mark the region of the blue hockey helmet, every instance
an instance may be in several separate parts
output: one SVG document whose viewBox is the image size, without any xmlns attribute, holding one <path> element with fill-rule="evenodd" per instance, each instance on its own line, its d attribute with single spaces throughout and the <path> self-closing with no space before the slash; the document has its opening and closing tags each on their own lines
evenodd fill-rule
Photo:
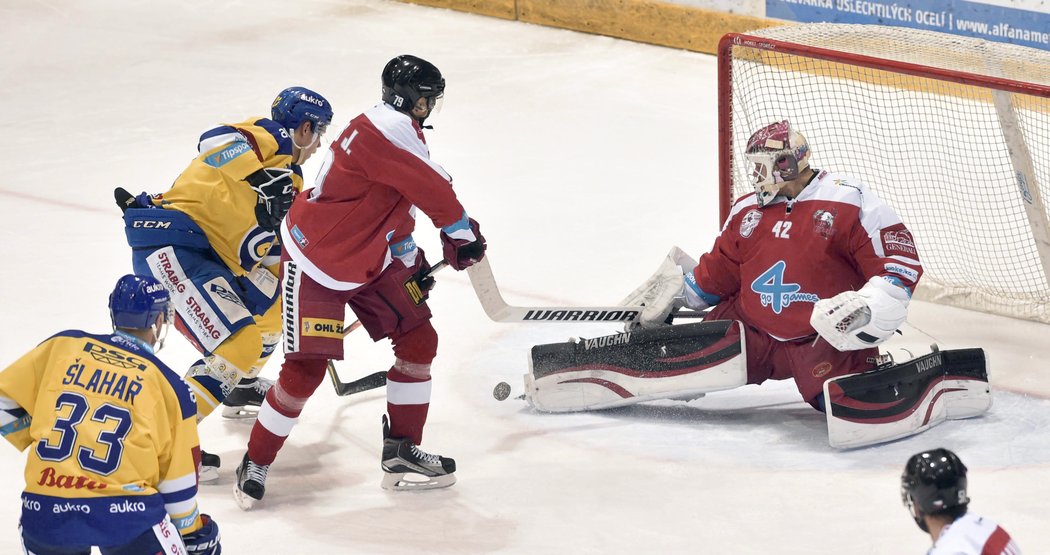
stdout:
<svg viewBox="0 0 1050 555">
<path fill-rule="evenodd" d="M 109 298 L 109 305 L 112 323 L 115 328 L 136 329 L 145 329 L 152 328 L 161 314 L 165 315 L 166 322 L 169 318 L 169 311 L 171 304 L 170 294 L 161 283 L 151 277 L 128 274 L 120 278 Z"/>
<path fill-rule="evenodd" d="M 323 134 L 333 117 L 333 111 L 329 102 L 321 95 L 304 87 L 289 87 L 280 92 L 273 101 L 271 109 L 271 119 L 287 129 L 294 130 L 304 121 L 312 122 L 311 130 L 318 134 Z"/>
</svg>

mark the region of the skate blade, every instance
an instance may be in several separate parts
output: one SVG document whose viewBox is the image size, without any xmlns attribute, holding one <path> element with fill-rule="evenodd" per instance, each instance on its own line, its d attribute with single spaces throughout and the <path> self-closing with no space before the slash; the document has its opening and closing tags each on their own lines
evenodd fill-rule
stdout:
<svg viewBox="0 0 1050 555">
<path fill-rule="evenodd" d="M 203 466 L 200 468 L 198 480 L 201 485 L 212 485 L 218 482 L 219 478 L 219 472 L 218 467 L 207 466 Z"/>
<path fill-rule="evenodd" d="M 384 476 L 381 486 L 384 489 L 394 491 L 419 491 L 449 487 L 456 483 L 456 479 L 455 474 L 451 474 L 432 477 L 427 477 L 419 474 L 411 473 L 390 473 L 384 472 Z"/>
<path fill-rule="evenodd" d="M 257 418 L 259 408 L 250 405 L 238 406 L 227 406 L 223 405 L 222 417 L 230 419 L 242 419 Z"/>
<path fill-rule="evenodd" d="M 247 511 L 252 510 L 258 500 L 248 495 L 239 489 L 235 483 L 233 488 L 234 498 L 236 503 L 242 510 Z"/>
<path fill-rule="evenodd" d="M 669 399 L 683 401 L 688 402 L 706 397 L 706 393 L 701 392 L 699 393 L 688 393 L 672 397 L 669 397 Z"/>
</svg>

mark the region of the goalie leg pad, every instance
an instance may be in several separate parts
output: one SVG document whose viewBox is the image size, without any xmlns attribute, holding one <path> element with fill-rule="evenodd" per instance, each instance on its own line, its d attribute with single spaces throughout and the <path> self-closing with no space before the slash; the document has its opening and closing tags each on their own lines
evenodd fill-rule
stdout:
<svg viewBox="0 0 1050 555">
<path fill-rule="evenodd" d="M 988 380 L 986 356 L 982 348 L 937 351 L 898 365 L 880 367 L 868 372 L 835 378 L 824 383 L 824 392 L 830 445 L 839 448 L 852 448 L 876 444 L 916 434 L 947 420 L 974 417 L 987 412 L 992 402 Z"/>
<path fill-rule="evenodd" d="M 744 338 L 740 322 L 725 320 L 673 326 L 533 347 L 530 359 L 530 374 L 525 376 L 527 400 L 535 409 L 546 412 L 569 412 L 612 408 L 657 399 L 675 399 L 697 397 L 705 393 L 739 387 L 747 382 Z"/>
</svg>

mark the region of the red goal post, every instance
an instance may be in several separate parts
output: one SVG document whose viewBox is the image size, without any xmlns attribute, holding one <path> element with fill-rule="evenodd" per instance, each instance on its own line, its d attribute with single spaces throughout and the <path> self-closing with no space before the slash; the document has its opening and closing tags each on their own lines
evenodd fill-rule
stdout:
<svg viewBox="0 0 1050 555">
<path fill-rule="evenodd" d="M 1050 53 L 1035 49 L 928 31 L 870 25 L 806 24 L 771 28 L 746 34 L 726 34 L 719 46 L 720 215 L 724 222 L 734 199 L 752 191 L 742 150 L 752 131 L 786 118 L 809 139 L 812 167 L 844 172 L 862 180 L 897 211 L 914 234 L 925 272 L 915 297 L 978 310 L 1050 323 L 1050 209 Z"/>
</svg>

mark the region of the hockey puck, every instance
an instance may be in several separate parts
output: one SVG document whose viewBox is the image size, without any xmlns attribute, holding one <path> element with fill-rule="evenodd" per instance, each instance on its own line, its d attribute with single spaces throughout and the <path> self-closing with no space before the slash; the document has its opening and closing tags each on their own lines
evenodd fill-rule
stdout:
<svg viewBox="0 0 1050 555">
<path fill-rule="evenodd" d="M 493 392 L 493 396 L 497 401 L 502 401 L 508 398 L 510 394 L 511 390 L 510 385 L 506 382 L 499 382 L 494 388 Z"/>
</svg>

